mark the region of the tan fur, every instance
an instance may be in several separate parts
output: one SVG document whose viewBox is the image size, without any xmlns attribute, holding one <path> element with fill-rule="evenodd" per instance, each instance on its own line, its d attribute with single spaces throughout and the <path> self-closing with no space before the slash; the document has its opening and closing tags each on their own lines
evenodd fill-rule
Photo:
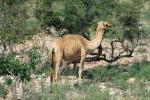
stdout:
<svg viewBox="0 0 150 100">
<path fill-rule="evenodd" d="M 80 35 L 66 35 L 59 39 L 56 39 L 53 44 L 52 49 L 53 49 L 50 54 L 51 70 L 51 82 L 58 79 L 56 78 L 59 76 L 57 76 L 60 64 L 61 64 L 62 60 L 64 60 L 72 62 L 74 64 L 74 68 L 76 65 L 78 60 L 80 59 L 79 71 L 78 72 L 79 76 L 79 80 L 81 80 L 81 76 L 83 68 L 84 61 L 86 57 L 87 51 L 90 50 L 96 49 L 101 43 L 103 39 L 104 31 L 104 29 L 110 26 L 110 24 L 102 21 L 97 23 L 98 25 L 96 32 L 96 34 L 95 38 L 91 41 L 90 41 L 86 39 Z"/>
</svg>

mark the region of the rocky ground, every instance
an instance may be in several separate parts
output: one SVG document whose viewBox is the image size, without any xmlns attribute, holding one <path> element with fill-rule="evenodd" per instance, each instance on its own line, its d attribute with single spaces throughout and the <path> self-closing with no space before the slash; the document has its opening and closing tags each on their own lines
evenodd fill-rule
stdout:
<svg viewBox="0 0 150 100">
<path fill-rule="evenodd" d="M 100 66 L 104 66 L 109 64 L 116 65 L 130 65 L 136 62 L 140 62 L 144 60 L 148 61 L 149 63 L 150 61 L 150 43 L 148 43 L 148 40 L 142 41 L 140 41 L 139 45 L 134 48 L 134 51 L 131 57 L 120 57 L 119 59 L 115 60 L 115 61 L 111 59 L 111 47 L 110 43 L 111 43 L 109 40 L 105 39 L 104 40 L 102 43 L 103 49 L 102 54 L 106 55 L 105 59 L 103 59 L 99 61 L 86 62 L 85 64 L 85 68 L 92 68 Z M 119 56 L 120 52 L 123 51 L 124 51 L 124 49 L 121 45 L 121 43 L 116 43 L 115 46 L 114 54 L 114 58 L 118 56 Z M 123 56 L 129 55 L 128 54 L 126 51 L 121 54 Z M 102 55 L 101 58 L 103 58 Z"/>
</svg>

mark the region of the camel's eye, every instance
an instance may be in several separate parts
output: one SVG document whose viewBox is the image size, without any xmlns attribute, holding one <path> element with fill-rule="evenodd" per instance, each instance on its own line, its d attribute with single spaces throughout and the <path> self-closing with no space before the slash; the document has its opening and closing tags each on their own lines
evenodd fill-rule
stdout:
<svg viewBox="0 0 150 100">
<path fill-rule="evenodd" d="M 109 26 L 106 22 L 105 26 L 108 27 Z"/>
</svg>

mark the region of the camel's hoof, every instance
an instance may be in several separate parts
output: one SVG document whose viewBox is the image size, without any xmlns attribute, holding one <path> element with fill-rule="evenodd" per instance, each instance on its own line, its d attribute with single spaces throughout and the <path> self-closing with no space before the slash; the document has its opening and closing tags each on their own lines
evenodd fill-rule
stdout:
<svg viewBox="0 0 150 100">
<path fill-rule="evenodd" d="M 79 82 L 74 83 L 74 87 L 77 88 L 80 86 L 81 86 L 81 82 L 77 81 Z"/>
<path fill-rule="evenodd" d="M 62 80 L 62 77 L 59 77 L 59 80 Z"/>
</svg>

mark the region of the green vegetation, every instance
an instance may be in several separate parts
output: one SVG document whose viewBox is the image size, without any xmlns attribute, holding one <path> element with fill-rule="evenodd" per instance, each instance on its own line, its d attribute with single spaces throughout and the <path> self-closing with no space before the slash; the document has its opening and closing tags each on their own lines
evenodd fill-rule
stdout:
<svg viewBox="0 0 150 100">
<path fill-rule="evenodd" d="M 115 65 L 116 66 L 107 66 L 99 67 L 95 69 L 91 70 L 87 70 L 87 71 L 83 77 L 91 79 L 96 82 L 111 82 L 109 81 L 116 83 L 117 83 L 118 87 L 120 85 L 121 88 L 125 88 L 129 84 L 125 84 L 127 80 L 128 79 L 134 77 L 137 79 L 144 79 L 146 81 L 150 81 L 150 74 L 148 74 L 150 71 L 150 64 L 147 62 L 139 63 L 139 62 L 134 64 L 128 68 L 127 67 L 127 71 L 122 70 L 122 69 Z"/>
<path fill-rule="evenodd" d="M 99 67 L 95 69 L 90 69 L 86 71 L 84 71 L 83 75 L 83 79 L 81 84 L 80 85 L 76 84 L 72 85 L 69 84 L 69 80 L 65 80 L 65 82 L 66 83 L 62 84 L 60 79 L 60 82 L 49 86 L 48 85 L 44 85 L 44 81 L 41 82 L 41 88 L 38 92 L 30 94 L 28 98 L 24 97 L 28 100 L 29 98 L 35 100 L 35 99 L 38 100 L 43 99 L 43 98 L 47 100 L 64 100 L 68 99 L 79 100 L 96 100 L 103 99 L 101 100 L 120 99 L 132 99 L 136 97 L 141 100 L 149 100 L 150 96 L 150 91 L 147 89 L 150 88 L 150 87 L 146 87 L 149 85 L 145 83 L 150 81 L 150 65 L 148 62 L 144 62 L 140 63 L 138 62 L 130 66 L 131 67 L 127 66 L 128 67 L 126 71 L 122 70 L 123 69 L 118 67 L 120 66 L 105 66 Z M 102 83 L 104 83 L 105 89 L 100 88 Z M 131 82 L 127 81 L 132 78 L 136 79 L 135 80 Z M 114 92 L 114 95 L 109 94 L 112 92 Z M 66 69 L 65 71 L 64 69 L 65 73 L 67 73 Z M 114 89 L 114 90 L 109 89 L 111 88 Z M 118 92 L 115 93 L 115 91 L 116 91 Z M 121 91 L 121 95 L 120 93 Z"/>
<path fill-rule="evenodd" d="M 50 72 L 50 64 L 51 63 L 48 62 L 44 63 L 41 67 L 37 67 L 35 71 L 34 69 L 33 75 L 34 74 L 40 75 L 44 73 L 46 74 L 49 74 Z"/>
<path fill-rule="evenodd" d="M 54 2 L 52 1 L 46 0 L 42 0 L 38 2 L 37 9 L 35 12 L 36 18 L 40 20 L 42 28 L 43 27 L 44 28 L 52 26 L 56 27 L 58 29 L 67 28 L 69 31 L 69 33 L 75 33 L 83 35 L 92 36 L 90 35 L 94 33 L 96 27 L 96 23 L 101 20 L 108 21 L 112 23 L 113 27 L 107 35 L 107 37 L 110 37 L 117 36 L 112 34 L 113 33 L 117 34 L 118 38 L 122 38 L 124 37 L 132 39 L 140 32 L 142 34 L 140 31 L 138 22 L 140 21 L 140 9 L 144 6 L 143 4 L 148 1 L 146 0 L 134 0 L 126 1 L 122 2 L 117 0 L 116 1 L 108 0 L 75 0 L 77 1 L 71 0 L 58 0 Z M 92 29 L 92 33 L 88 31 L 89 28 Z M 145 17 L 147 16 L 146 14 Z"/>
<path fill-rule="evenodd" d="M 95 33 L 96 24 L 97 22 L 102 20 L 106 21 L 111 22 L 113 26 L 111 30 L 110 29 L 106 36 L 112 38 L 116 37 L 121 39 L 125 37 L 132 40 L 134 38 L 139 34 L 143 34 L 139 28 L 140 24 L 138 23 L 142 20 L 148 21 L 149 12 L 149 5 L 148 7 L 149 1 L 147 0 L 132 0 L 128 1 L 128 0 L 124 1 L 116 0 L 115 1 L 111 0 L 55 0 L 57 1 L 49 0 L 31 0 L 33 1 L 27 0 L 0 0 L 0 38 L 3 44 L 12 43 L 16 43 L 21 42 L 32 37 L 33 34 L 40 30 L 44 30 L 48 27 L 49 27 L 53 26 L 57 28 L 57 30 L 64 28 L 68 29 L 70 34 L 71 33 L 75 33 L 83 35 L 86 35 L 89 39 L 90 35 Z"/>
<path fill-rule="evenodd" d="M 138 52 L 143 53 L 147 50 L 144 48 L 139 48 L 137 51 Z"/>
<path fill-rule="evenodd" d="M 5 98 L 7 94 L 8 90 L 7 92 L 6 86 L 5 88 L 1 83 L 0 85 L 0 97 L 1 97 Z"/>
<path fill-rule="evenodd" d="M 9 43 L 10 45 L 14 43 L 22 42 L 27 39 L 30 39 L 34 33 L 38 29 L 37 26 L 37 20 L 33 18 L 30 16 L 28 16 L 26 7 L 26 0 L 0 0 L 0 31 L 0 39 L 2 44 L 5 45 Z"/>
<path fill-rule="evenodd" d="M 19 55 L 13 48 L 14 44 L 18 43 L 22 43 L 27 40 L 32 38 L 36 33 L 43 31 L 47 33 L 46 29 L 54 26 L 58 31 L 64 28 L 68 30 L 70 34 L 74 33 L 82 35 L 87 38 L 92 37 L 95 32 L 98 21 L 107 21 L 111 23 L 113 27 L 107 30 L 106 38 L 123 40 L 124 39 L 129 39 L 132 43 L 134 39 L 138 39 L 142 37 L 149 38 L 150 26 L 149 0 L 0 0 L 0 76 L 6 76 L 8 75 L 14 77 L 14 80 L 10 78 L 6 79 L 7 85 L 11 85 L 15 81 L 19 80 L 21 82 L 25 83 L 31 81 L 31 74 L 39 75 L 45 73 L 49 73 L 50 69 L 48 61 L 41 68 L 41 62 L 42 52 L 39 51 L 37 47 L 33 47 L 32 49 L 27 52 L 22 51 Z M 127 99 L 133 99 L 131 95 L 137 96 L 141 99 L 149 99 L 150 95 L 149 91 L 145 87 L 145 82 L 150 81 L 150 68 L 149 63 L 145 62 L 143 63 L 136 63 L 125 70 L 121 69 L 119 65 L 99 67 L 95 69 L 91 69 L 83 72 L 83 81 L 81 85 L 71 86 L 67 84 L 63 85 L 56 84 L 49 87 L 42 84 L 42 92 L 33 93 L 33 90 L 29 97 L 29 98 L 38 100 L 42 99 L 61 100 L 65 100 L 67 96 L 66 92 L 67 93 L 71 92 L 72 97 L 68 97 L 68 98 L 77 100 L 81 99 L 92 100 L 92 99 L 97 100 L 101 99 L 108 100 L 112 97 L 109 94 L 109 89 L 105 91 L 101 91 L 99 87 L 99 83 L 104 82 L 107 84 L 111 82 L 115 88 L 119 89 L 124 91 L 124 98 Z M 22 62 L 18 56 L 23 54 L 29 58 L 26 62 Z M 72 75 L 72 70 L 64 69 L 61 75 Z M 0 96 L 5 97 L 3 96 L 7 94 L 4 88 L 0 86 Z M 136 78 L 136 84 L 126 82 L 131 78 Z M 125 92 L 129 89 L 134 93 L 130 94 Z M 146 50 L 141 48 L 142 49 L 137 50 L 142 53 Z M 78 95 L 73 97 L 74 92 Z M 60 34 L 57 31 L 56 34 Z"/>
<path fill-rule="evenodd" d="M 29 59 L 29 61 L 24 63 L 21 63 L 17 57 L 16 58 L 17 54 L 13 52 L 14 53 L 10 53 L 4 56 L 0 57 L 0 75 L 8 75 L 12 76 L 18 80 L 25 82 L 30 81 L 31 77 L 30 79 L 31 72 L 32 74 L 35 69 L 35 66 L 39 63 L 41 56 L 40 52 L 39 52 L 37 47 L 33 47 L 33 48 L 29 50 L 30 51 L 25 53 L 28 55 Z"/>
</svg>

